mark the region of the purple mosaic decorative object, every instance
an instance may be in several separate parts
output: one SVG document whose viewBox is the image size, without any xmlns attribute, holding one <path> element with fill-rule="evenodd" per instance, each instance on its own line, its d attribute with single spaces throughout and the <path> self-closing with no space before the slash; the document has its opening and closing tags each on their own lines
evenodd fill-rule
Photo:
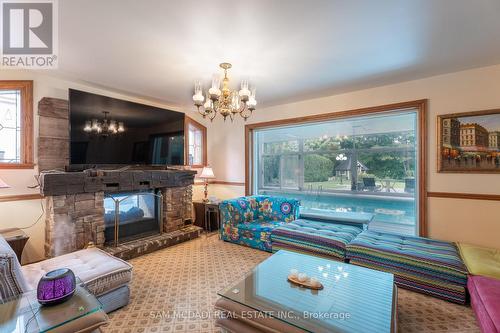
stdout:
<svg viewBox="0 0 500 333">
<path fill-rule="evenodd" d="M 74 294 L 76 287 L 76 281 L 74 273 L 69 268 L 62 268 L 46 273 L 39 281 L 37 289 L 37 294 L 38 302 L 43 305 L 52 305 L 61 303 L 69 299 Z"/>
</svg>

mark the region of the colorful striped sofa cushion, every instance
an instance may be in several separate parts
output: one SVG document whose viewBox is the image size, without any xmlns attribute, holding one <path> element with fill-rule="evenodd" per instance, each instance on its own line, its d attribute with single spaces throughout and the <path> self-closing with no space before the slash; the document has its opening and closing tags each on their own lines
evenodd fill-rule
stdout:
<svg viewBox="0 0 500 333">
<path fill-rule="evenodd" d="M 420 237 L 413 237 L 369 231 L 365 231 L 360 234 L 348 245 L 346 254 L 351 263 L 366 267 L 393 273 L 398 286 L 434 296 L 461 304 L 465 303 L 466 297 L 467 271 L 454 244 Z"/>
<path fill-rule="evenodd" d="M 321 222 L 304 219 L 299 219 L 295 221 L 281 226 L 273 230 L 271 234 L 272 251 L 276 252 L 281 249 L 291 250 L 304 253 L 325 255 L 344 262 L 346 245 L 356 237 L 362 230 L 362 228 L 349 225 L 345 225 L 327 222 Z"/>
</svg>

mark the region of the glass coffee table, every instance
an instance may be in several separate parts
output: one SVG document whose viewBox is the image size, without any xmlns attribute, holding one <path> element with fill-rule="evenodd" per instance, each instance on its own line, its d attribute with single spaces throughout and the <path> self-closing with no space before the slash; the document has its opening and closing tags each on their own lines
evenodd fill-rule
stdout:
<svg viewBox="0 0 500 333">
<path fill-rule="evenodd" d="M 77 287 L 73 296 L 65 302 L 57 305 L 49 306 L 43 306 L 38 303 L 36 290 L 31 291 L 24 293 L 19 297 L 0 305 L 0 329 L 1 333 L 19 332 L 34 333 L 45 332 L 49 331 L 54 332 L 73 332 L 93 328 L 95 329 L 107 323 L 108 318 L 106 314 L 103 310 L 101 304 L 93 294 L 89 292 L 82 282 L 77 277 Z"/>
<path fill-rule="evenodd" d="M 395 331 L 396 322 L 395 318 L 397 297 L 393 274 L 386 273 L 323 258 L 281 250 L 254 268 L 244 279 L 220 292 L 224 306 L 215 306 L 229 314 L 226 320 L 238 320 L 251 326 L 255 319 L 266 317 L 275 320 L 300 332 L 390 332 Z M 325 289 L 316 291 L 299 287 L 286 280 L 292 268 L 305 273 L 310 277 L 316 277 L 323 285 Z M 241 306 L 252 311 L 232 315 L 235 309 L 242 310 Z M 258 325 L 261 325 L 266 322 L 260 321 Z"/>
</svg>

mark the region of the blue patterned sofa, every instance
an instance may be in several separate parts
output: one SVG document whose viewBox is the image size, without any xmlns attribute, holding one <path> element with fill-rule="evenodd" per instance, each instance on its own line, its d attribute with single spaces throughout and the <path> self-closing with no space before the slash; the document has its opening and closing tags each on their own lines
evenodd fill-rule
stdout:
<svg viewBox="0 0 500 333">
<path fill-rule="evenodd" d="M 300 201 L 293 199 L 271 196 L 261 196 L 251 196 L 238 198 L 224 201 L 220 203 L 221 224 L 220 233 L 223 240 L 270 252 L 272 251 L 270 236 L 272 230 L 286 223 L 293 221 L 298 218 Z"/>
</svg>

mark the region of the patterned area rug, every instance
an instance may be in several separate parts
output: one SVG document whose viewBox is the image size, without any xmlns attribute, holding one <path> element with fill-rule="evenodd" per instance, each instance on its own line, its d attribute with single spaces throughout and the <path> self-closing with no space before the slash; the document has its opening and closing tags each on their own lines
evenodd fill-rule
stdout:
<svg viewBox="0 0 500 333">
<path fill-rule="evenodd" d="M 218 298 L 217 292 L 241 278 L 256 265 L 268 257 L 268 253 L 229 243 L 218 240 L 216 234 L 191 241 L 130 260 L 134 268 L 131 290 L 131 301 L 128 306 L 110 314 L 110 325 L 103 329 L 103 333 L 166 332 L 198 332 L 202 333 L 221 332 L 214 326 L 213 305 Z M 479 332 L 473 312 L 470 307 L 458 305 L 401 289 L 398 294 L 398 314 L 399 332 L 407 333 L 420 332 Z"/>
</svg>

